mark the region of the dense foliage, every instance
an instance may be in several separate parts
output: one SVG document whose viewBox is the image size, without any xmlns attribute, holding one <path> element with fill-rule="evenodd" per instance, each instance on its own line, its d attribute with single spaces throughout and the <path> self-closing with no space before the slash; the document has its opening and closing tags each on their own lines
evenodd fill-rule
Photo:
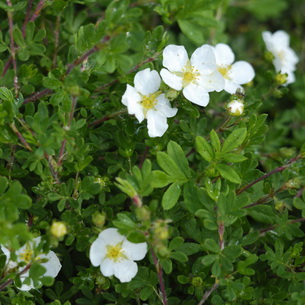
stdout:
<svg viewBox="0 0 305 305">
<path fill-rule="evenodd" d="M 204 304 L 300 305 L 305 303 L 305 254 L 304 250 L 305 186 L 305 132 L 304 15 L 305 3 L 301 0 L 112 0 L 0 0 L 0 245 L 0 304 L 82 304 L 163 304 L 200 305 Z M 162 137 L 149 137 L 146 121 L 139 123 L 121 102 L 127 85 L 134 86 L 135 73 L 148 68 L 161 72 L 163 48 L 171 44 L 184 46 L 190 55 L 203 44 L 227 43 L 233 50 L 237 59 L 249 62 L 255 70 L 255 79 L 244 86 L 244 93 L 210 92 L 210 102 L 205 108 L 194 104 L 162 82 L 161 88 L 178 112 L 167 120 L 168 128 Z M 132 243 L 147 243 L 148 251 L 144 259 L 137 261 L 138 272 L 131 281 L 122 283 L 114 276 L 106 277 L 90 261 L 90 247 L 105 228 L 116 228 Z M 284 30 L 290 35 L 290 44 L 300 59 L 295 75 L 295 82 L 285 86 L 286 75 L 277 73 L 262 38 L 262 32 Z M 48 258 L 54 250 L 62 265 L 59 275 L 46 273 Z M 244 104 L 244 113 L 230 114 L 226 103 L 236 100 Z M 24 282 L 36 288 L 27 291 L 21 290 L 25 273 L 29 278 Z M 29 242 L 40 236 L 39 243 Z"/>
</svg>

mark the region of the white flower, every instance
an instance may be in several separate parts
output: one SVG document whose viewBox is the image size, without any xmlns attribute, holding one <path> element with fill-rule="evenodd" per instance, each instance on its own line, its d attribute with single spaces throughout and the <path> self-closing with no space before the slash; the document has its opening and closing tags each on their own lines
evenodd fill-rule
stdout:
<svg viewBox="0 0 305 305">
<path fill-rule="evenodd" d="M 283 74 L 287 73 L 288 75 L 287 84 L 294 83 L 295 79 L 293 71 L 295 71 L 297 64 L 299 60 L 295 52 L 289 47 L 290 37 L 285 31 L 279 30 L 273 34 L 268 31 L 263 32 L 262 35 L 264 41 L 266 45 L 267 50 L 274 55 L 273 63 L 277 72 L 279 72 Z"/>
<path fill-rule="evenodd" d="M 237 116 L 239 116 L 243 114 L 244 108 L 244 104 L 242 100 L 238 99 L 239 100 L 233 100 L 228 103 L 226 107 L 230 115 Z"/>
<path fill-rule="evenodd" d="M 101 232 L 98 237 L 91 246 L 89 255 L 91 263 L 95 266 L 99 266 L 102 274 L 107 277 L 114 275 L 116 277 L 122 282 L 129 282 L 137 274 L 138 268 L 135 262 L 144 258 L 147 252 L 147 243 L 133 243 L 128 241 L 125 236 L 119 235 L 117 228 L 108 228 Z"/>
<path fill-rule="evenodd" d="M 224 87 L 224 81 L 221 75 L 217 70 L 215 58 L 212 47 L 208 45 L 204 45 L 196 49 L 189 60 L 186 49 L 182 46 L 172 45 L 168 45 L 163 52 L 163 65 L 166 69 L 161 70 L 160 74 L 164 82 L 170 87 L 176 90 L 182 90 L 184 97 L 194 103 L 201 106 L 206 106 L 209 102 L 209 96 L 208 92 L 215 91 L 221 91 Z"/>
<path fill-rule="evenodd" d="M 249 82 L 254 78 L 255 74 L 253 67 L 249 63 L 245 61 L 239 61 L 234 64 L 235 56 L 231 48 L 227 44 L 220 43 L 213 48 L 216 59 L 217 69 L 222 75 L 225 81 L 224 90 L 231 94 L 235 93 L 237 89 L 243 88 L 239 85 L 245 84 Z"/>
<path fill-rule="evenodd" d="M 134 87 L 127 85 L 127 88 L 122 98 L 122 103 L 127 106 L 129 114 L 134 114 L 140 123 L 146 118 L 148 126 L 148 133 L 150 137 L 160 137 L 164 134 L 168 127 L 167 118 L 175 116 L 177 112 L 177 108 L 172 108 L 169 101 L 161 91 L 158 91 L 160 87 L 161 81 L 159 74 L 154 70 L 152 71 L 148 68 L 137 73 L 134 79 Z"/>
<path fill-rule="evenodd" d="M 41 253 L 34 258 L 34 250 L 40 242 L 41 238 L 37 237 L 32 241 L 29 242 L 15 252 L 17 258 L 16 262 L 10 260 L 11 253 L 7 248 L 1 245 L 1 249 L 6 257 L 6 262 L 8 270 L 16 268 L 18 263 L 25 262 L 27 265 L 34 261 L 42 260 L 43 259 L 47 259 L 47 262 L 40 263 L 46 270 L 43 277 L 51 277 L 55 278 L 58 274 L 62 266 L 58 258 L 54 252 L 50 250 L 47 254 Z M 34 286 L 32 280 L 29 285 L 23 283 L 25 279 L 29 277 L 29 270 L 20 275 L 20 278 L 22 285 L 19 289 L 23 291 L 27 291 L 35 287 Z M 25 267 L 19 267 L 18 271 L 21 272 Z"/>
</svg>

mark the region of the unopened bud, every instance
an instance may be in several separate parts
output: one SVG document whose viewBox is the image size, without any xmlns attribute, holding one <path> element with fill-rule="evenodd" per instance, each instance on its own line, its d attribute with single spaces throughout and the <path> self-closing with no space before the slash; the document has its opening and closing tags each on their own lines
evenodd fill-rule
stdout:
<svg viewBox="0 0 305 305">
<path fill-rule="evenodd" d="M 275 76 L 275 81 L 277 85 L 283 85 L 287 83 L 288 78 L 288 74 L 287 73 L 283 74 L 279 73 Z"/>
<path fill-rule="evenodd" d="M 143 206 L 136 209 L 136 215 L 138 219 L 142 221 L 146 221 L 150 219 L 150 211 L 147 206 Z"/>
<path fill-rule="evenodd" d="M 299 189 L 302 185 L 302 180 L 298 178 L 293 178 L 295 179 L 291 179 L 286 182 L 284 186 L 284 189 Z"/>
<path fill-rule="evenodd" d="M 94 224 L 98 227 L 103 227 L 105 223 L 106 217 L 104 213 L 101 213 L 97 211 L 92 215 L 92 220 Z"/>
<path fill-rule="evenodd" d="M 194 277 L 193 279 L 192 277 L 191 283 L 193 286 L 198 287 L 202 287 L 203 283 L 203 280 L 199 277 Z"/>
<path fill-rule="evenodd" d="M 54 222 L 52 225 L 50 230 L 52 235 L 58 238 L 60 238 L 64 236 L 67 232 L 67 230 L 66 225 L 62 222 Z"/>
<path fill-rule="evenodd" d="M 239 99 L 235 100 L 233 100 L 228 103 L 226 107 L 229 114 L 233 116 L 239 116 L 243 114 L 244 110 L 244 105 L 243 100 Z"/>
<path fill-rule="evenodd" d="M 269 62 L 272 62 L 274 58 L 274 56 L 271 52 L 267 51 L 264 53 L 264 55 L 265 59 Z"/>
<path fill-rule="evenodd" d="M 170 251 L 165 245 L 161 244 L 156 246 L 156 251 L 159 255 L 160 257 L 164 258 L 169 257 L 170 253 Z"/>
<path fill-rule="evenodd" d="M 169 100 L 171 101 L 175 99 L 179 95 L 179 91 L 177 91 L 173 89 L 168 89 L 166 93 L 165 92 L 165 97 Z"/>
<path fill-rule="evenodd" d="M 154 235 L 156 238 L 157 239 L 161 240 L 165 240 L 169 238 L 169 233 L 167 223 L 167 221 L 163 220 L 158 220 L 154 223 L 153 228 L 154 226 Z"/>
</svg>

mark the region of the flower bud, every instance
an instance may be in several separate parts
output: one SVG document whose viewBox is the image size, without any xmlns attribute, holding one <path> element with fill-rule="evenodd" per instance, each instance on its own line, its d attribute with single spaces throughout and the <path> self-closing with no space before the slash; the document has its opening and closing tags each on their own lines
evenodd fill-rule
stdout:
<svg viewBox="0 0 305 305">
<path fill-rule="evenodd" d="M 50 231 L 52 235 L 58 238 L 60 238 L 64 236 L 67 232 L 67 230 L 66 225 L 62 222 L 54 222 L 51 227 Z"/>
<path fill-rule="evenodd" d="M 191 283 L 193 286 L 198 287 L 202 287 L 203 283 L 203 280 L 199 277 L 194 277 L 193 279 L 192 277 Z"/>
<path fill-rule="evenodd" d="M 288 74 L 287 73 L 283 74 L 279 73 L 275 76 L 275 81 L 277 85 L 283 85 L 287 83 L 288 78 Z"/>
<path fill-rule="evenodd" d="M 177 91 L 173 89 L 168 89 L 166 93 L 165 92 L 165 97 L 169 100 L 171 101 L 175 99 L 179 94 L 179 91 Z"/>
<path fill-rule="evenodd" d="M 103 213 L 101 213 L 97 211 L 92 215 L 92 220 L 94 224 L 98 227 L 103 227 L 105 223 L 106 217 L 107 216 Z"/>
<path fill-rule="evenodd" d="M 153 225 L 153 230 L 155 238 L 161 240 L 165 240 L 169 238 L 169 233 L 168 229 L 167 222 L 166 220 L 157 220 Z"/>
<path fill-rule="evenodd" d="M 228 103 L 226 107 L 229 114 L 233 116 L 239 116 L 243 114 L 244 110 L 244 105 L 243 100 L 239 99 L 235 100 L 233 100 Z"/>
<path fill-rule="evenodd" d="M 136 214 L 137 218 L 141 221 L 146 221 L 150 219 L 150 211 L 147 206 L 142 206 L 136 209 Z"/>
</svg>

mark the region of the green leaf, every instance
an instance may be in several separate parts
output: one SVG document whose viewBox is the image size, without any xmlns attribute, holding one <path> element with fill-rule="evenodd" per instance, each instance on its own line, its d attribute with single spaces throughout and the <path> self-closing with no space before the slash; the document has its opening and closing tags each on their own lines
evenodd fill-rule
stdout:
<svg viewBox="0 0 305 305">
<path fill-rule="evenodd" d="M 178 236 L 176 237 L 172 240 L 171 241 L 169 245 L 169 250 L 171 250 L 171 251 L 176 249 L 183 245 L 184 239 L 182 237 Z"/>
<path fill-rule="evenodd" d="M 218 136 L 218 135 L 214 129 L 212 129 L 210 133 L 210 138 L 211 144 L 214 149 L 216 152 L 220 152 L 221 147 L 220 140 Z"/>
<path fill-rule="evenodd" d="M 247 135 L 247 129 L 245 128 L 241 128 L 234 130 L 226 139 L 223 144 L 221 151 L 222 154 L 225 154 L 240 146 L 245 139 Z"/>
<path fill-rule="evenodd" d="M 219 253 L 220 251 L 220 247 L 216 241 L 212 239 L 209 238 L 205 240 L 203 247 L 207 250 L 214 253 Z"/>
<path fill-rule="evenodd" d="M 184 174 L 175 162 L 169 155 L 164 152 L 158 152 L 157 155 L 157 161 L 159 165 L 168 175 L 172 176 L 175 180 L 175 181 L 180 180 L 186 180 L 186 176 Z"/>
<path fill-rule="evenodd" d="M 214 154 L 211 146 L 203 137 L 199 136 L 197 136 L 195 140 L 195 148 L 196 150 L 206 161 L 211 162 L 214 158 Z"/>
<path fill-rule="evenodd" d="M 176 163 L 187 178 L 190 178 L 191 174 L 190 175 L 190 170 L 187 158 L 186 158 L 185 154 L 180 145 L 173 141 L 171 141 L 168 143 L 167 150 L 168 154 L 174 161 Z"/>
<path fill-rule="evenodd" d="M 170 186 L 164 194 L 162 200 L 162 207 L 166 210 L 168 210 L 174 207 L 176 204 L 179 198 L 181 193 L 181 189 L 180 185 L 176 182 Z"/>
<path fill-rule="evenodd" d="M 21 30 L 17 27 L 16 26 L 13 30 L 13 34 L 14 40 L 19 47 L 21 47 L 25 45 L 25 43 Z"/>
<path fill-rule="evenodd" d="M 239 176 L 235 170 L 231 167 L 227 165 L 222 164 L 218 164 L 217 163 L 216 168 L 222 177 L 230 181 L 231 182 L 239 184 L 241 183 L 241 180 Z"/>
<path fill-rule="evenodd" d="M 215 262 L 218 258 L 219 257 L 218 255 L 210 254 L 205 256 L 201 259 L 201 261 L 204 266 L 208 266 Z"/>
<path fill-rule="evenodd" d="M 173 178 L 162 171 L 156 170 L 152 172 L 153 176 L 153 179 L 152 184 L 154 188 L 161 188 L 168 185 L 169 184 L 173 182 Z"/>
<path fill-rule="evenodd" d="M 176 260 L 182 263 L 184 263 L 188 261 L 188 258 L 184 253 L 176 251 L 174 252 L 172 252 L 170 256 L 171 258 Z"/>
<path fill-rule="evenodd" d="M 236 163 L 245 161 L 246 160 L 248 159 L 244 156 L 239 154 L 232 153 L 228 153 L 224 155 L 223 159 L 228 162 Z"/>
</svg>

